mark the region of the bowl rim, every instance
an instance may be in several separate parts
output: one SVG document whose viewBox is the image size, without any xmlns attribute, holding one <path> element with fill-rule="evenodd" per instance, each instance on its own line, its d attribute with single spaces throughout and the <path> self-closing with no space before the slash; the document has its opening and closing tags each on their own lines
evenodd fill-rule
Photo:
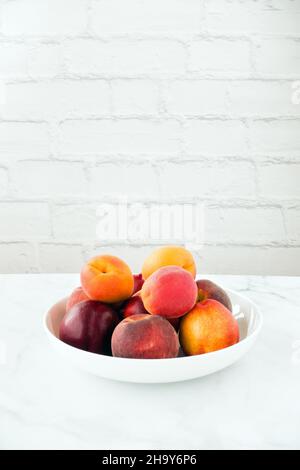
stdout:
<svg viewBox="0 0 300 470">
<path fill-rule="evenodd" d="M 67 299 L 67 296 L 57 301 L 43 316 L 43 327 L 46 334 L 51 340 L 71 351 L 73 350 L 77 354 L 81 353 L 87 357 L 99 357 L 99 359 L 109 362 L 113 361 L 116 365 L 116 361 L 121 362 L 129 361 L 129 363 L 160 364 L 166 364 L 179 358 L 181 361 L 204 360 L 208 357 L 215 357 L 224 354 L 228 354 L 233 350 L 239 348 L 241 344 L 246 344 L 256 338 L 261 330 L 263 324 L 263 320 L 261 311 L 257 304 L 247 297 L 237 291 L 230 289 L 223 289 L 227 292 L 238 296 L 249 303 L 254 307 L 256 316 L 256 324 L 254 330 L 247 336 L 235 344 L 219 350 L 197 355 L 172 358 L 150 359 L 140 359 L 116 357 L 104 355 L 80 349 L 66 343 L 59 339 L 50 329 L 48 325 L 48 321 L 50 310 L 57 304 Z"/>
</svg>

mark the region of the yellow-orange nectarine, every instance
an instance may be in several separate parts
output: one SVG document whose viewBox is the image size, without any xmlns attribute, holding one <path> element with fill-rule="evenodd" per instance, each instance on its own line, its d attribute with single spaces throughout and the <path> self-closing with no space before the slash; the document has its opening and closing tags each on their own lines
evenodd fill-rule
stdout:
<svg viewBox="0 0 300 470">
<path fill-rule="evenodd" d="M 181 345 L 186 355 L 196 355 L 210 352 L 225 348 L 239 342 L 239 330 L 237 321 L 226 307 L 216 300 L 209 299 L 202 302 L 198 302 L 191 311 L 190 311 L 181 319 L 179 336 Z"/>
<path fill-rule="evenodd" d="M 192 255 L 188 250 L 183 247 L 179 246 L 165 246 L 157 249 L 152 252 L 145 260 L 142 269 L 142 274 L 144 279 L 146 279 L 154 272 L 161 267 L 173 265 L 178 266 L 186 270 L 191 273 L 194 278 L 196 274 L 196 267 L 195 262 Z"/>
</svg>

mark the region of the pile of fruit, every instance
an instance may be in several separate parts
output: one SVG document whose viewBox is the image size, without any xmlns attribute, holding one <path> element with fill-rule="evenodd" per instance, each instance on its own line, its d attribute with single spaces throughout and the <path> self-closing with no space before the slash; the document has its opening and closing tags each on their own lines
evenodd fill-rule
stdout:
<svg viewBox="0 0 300 470">
<path fill-rule="evenodd" d="M 143 265 L 141 274 L 133 275 L 127 264 L 117 257 L 109 255 L 96 256 L 88 261 L 81 271 L 81 287 L 76 288 L 69 297 L 66 306 L 66 313 L 60 325 L 59 337 L 64 342 L 77 348 L 96 353 L 118 357 L 144 359 L 173 358 L 186 355 L 196 355 L 214 351 L 228 347 L 239 341 L 239 331 L 237 321 L 233 316 L 231 302 L 226 292 L 220 287 L 208 280 L 195 280 L 196 268 L 192 254 L 181 246 L 168 246 L 157 249 L 148 256 Z"/>
</svg>

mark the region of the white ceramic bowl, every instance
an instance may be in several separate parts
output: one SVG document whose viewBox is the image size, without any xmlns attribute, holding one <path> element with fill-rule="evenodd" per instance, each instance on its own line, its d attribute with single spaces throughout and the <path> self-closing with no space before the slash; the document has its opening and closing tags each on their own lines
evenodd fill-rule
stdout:
<svg viewBox="0 0 300 470">
<path fill-rule="evenodd" d="M 120 381 L 147 383 L 161 383 L 182 381 L 208 375 L 224 368 L 239 360 L 254 344 L 262 325 L 262 316 L 257 306 L 250 300 L 236 292 L 226 289 L 233 305 L 233 313 L 239 323 L 240 337 L 239 343 L 227 348 L 218 351 L 195 356 L 166 359 L 131 359 L 111 357 L 88 352 L 75 348 L 61 341 L 58 337 L 59 325 L 65 313 L 66 299 L 63 299 L 54 305 L 46 314 L 44 320 L 45 331 L 51 344 L 65 359 L 70 361 L 82 369 L 99 376 Z"/>
</svg>

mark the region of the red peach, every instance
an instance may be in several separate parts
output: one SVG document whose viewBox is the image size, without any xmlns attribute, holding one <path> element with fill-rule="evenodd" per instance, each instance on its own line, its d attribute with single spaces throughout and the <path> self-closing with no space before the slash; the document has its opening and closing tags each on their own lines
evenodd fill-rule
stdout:
<svg viewBox="0 0 300 470">
<path fill-rule="evenodd" d="M 184 315 L 195 305 L 197 296 L 197 288 L 196 283 L 191 273 L 180 267 L 176 266 L 166 266 L 157 270 L 146 279 L 141 290 L 141 296 L 146 310 L 153 315 L 160 315 L 167 318 L 176 318 Z"/>
<path fill-rule="evenodd" d="M 178 357 L 179 345 L 178 336 L 171 324 L 164 318 L 147 314 L 143 314 L 131 316 L 120 322 L 115 329 L 112 336 L 112 350 L 113 356 L 126 358 L 147 359 L 172 358 Z"/>
<path fill-rule="evenodd" d="M 122 318 L 126 318 L 133 315 L 140 314 L 150 314 L 146 310 L 140 295 L 140 291 L 137 292 L 137 293 L 122 304 L 122 307 L 120 311 Z M 178 333 L 181 318 L 166 318 Z"/>
</svg>

